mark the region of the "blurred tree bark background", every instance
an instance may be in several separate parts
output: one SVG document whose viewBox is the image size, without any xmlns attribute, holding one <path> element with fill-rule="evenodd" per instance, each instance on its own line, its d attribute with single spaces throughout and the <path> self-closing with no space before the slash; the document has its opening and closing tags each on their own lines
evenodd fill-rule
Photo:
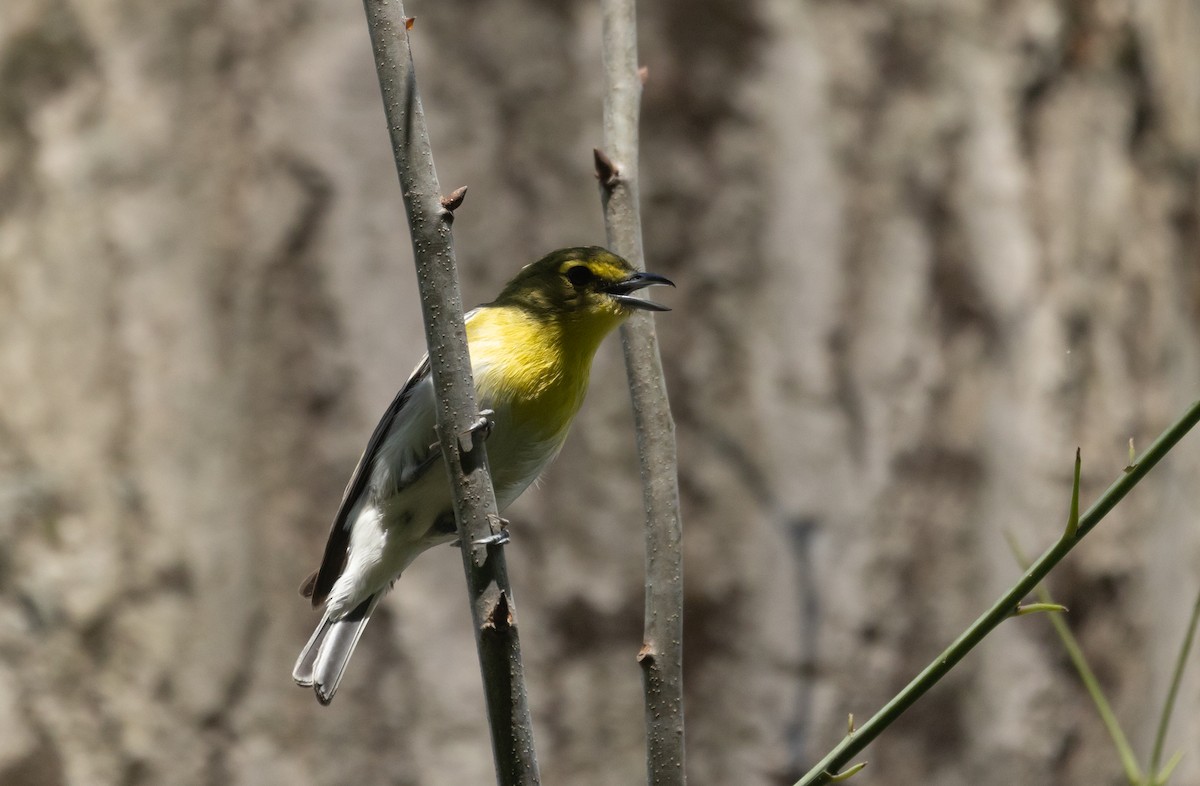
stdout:
<svg viewBox="0 0 1200 786">
<path fill-rule="evenodd" d="M 1017 575 L 1002 534 L 1011 528 L 1030 552 L 1052 542 L 1066 518 L 1074 446 L 1084 449 L 1084 504 L 1122 470 L 1131 436 L 1141 448 L 1200 392 L 1200 11 L 1197 0 L 695 0 L 643 4 L 643 193 L 647 264 L 681 284 L 659 326 L 679 430 L 687 567 L 688 770 L 693 784 L 789 784 L 844 732 L 846 712 L 873 713 Z M 423 350 L 410 249 L 360 6 L 324 0 L 5 0 L 0 10 L 0 781 L 7 786 L 74 784 L 479 784 L 493 779 L 459 556 L 447 548 L 427 555 L 396 585 L 330 709 L 290 683 L 289 669 L 315 618 L 294 588 L 316 564 L 343 486 L 372 426 Z M 589 150 L 600 142 L 599 11 L 593 2 L 412 2 L 417 65 L 443 184 L 472 187 L 455 227 L 467 303 L 488 299 L 518 267 L 555 248 L 604 238 Z M 579 426 L 543 484 L 514 507 L 510 562 L 520 606 L 542 771 L 547 783 L 624 786 L 644 779 L 640 677 L 642 537 L 638 469 L 616 342 L 603 351 Z M 1010 621 L 870 750 L 863 784 L 1114 784 L 1121 770 L 1103 729 L 1044 619 Z M 1051 584 L 1139 749 L 1146 751 L 1200 573 L 1200 441 L 1191 436 L 1068 561 Z M 1187 752 L 1174 783 L 1200 783 L 1200 668 L 1192 663 L 1167 749 Z"/>
</svg>

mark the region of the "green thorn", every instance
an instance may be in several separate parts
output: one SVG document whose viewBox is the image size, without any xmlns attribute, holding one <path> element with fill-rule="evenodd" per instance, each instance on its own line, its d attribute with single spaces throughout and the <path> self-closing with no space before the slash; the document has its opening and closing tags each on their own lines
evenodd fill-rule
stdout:
<svg viewBox="0 0 1200 786">
<path fill-rule="evenodd" d="M 868 762 L 864 761 L 851 766 L 843 772 L 836 775 L 827 773 L 831 783 L 843 782 L 854 776 L 866 766 Z"/>
<path fill-rule="evenodd" d="M 1038 603 L 1020 604 L 1018 605 L 1012 615 L 1013 617 L 1037 613 L 1065 613 L 1069 611 L 1068 608 L 1060 604 L 1048 602 L 1036 602 Z"/>
<path fill-rule="evenodd" d="M 1081 456 L 1080 449 L 1077 447 L 1074 469 L 1074 476 L 1070 510 L 1064 538 L 1069 540 L 1075 538 L 1077 532 L 1079 520 L 1079 499 L 1081 464 Z"/>
<path fill-rule="evenodd" d="M 856 730 L 853 713 L 849 713 L 848 717 L 847 736 L 853 735 Z"/>
</svg>

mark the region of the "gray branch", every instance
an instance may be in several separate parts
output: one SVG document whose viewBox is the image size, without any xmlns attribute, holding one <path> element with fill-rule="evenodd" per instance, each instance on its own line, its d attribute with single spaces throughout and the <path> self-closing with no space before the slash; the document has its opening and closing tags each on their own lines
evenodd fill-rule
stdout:
<svg viewBox="0 0 1200 786">
<path fill-rule="evenodd" d="M 638 657 L 643 673 L 647 735 L 648 782 L 657 785 L 685 783 L 682 660 L 683 568 L 674 425 L 669 406 L 654 323 L 648 314 L 637 314 L 621 330 L 635 421 L 646 510 L 646 581 L 644 642 Z M 603 46 L 606 80 L 604 107 L 604 152 L 595 151 L 609 247 L 639 268 L 644 269 L 638 190 L 638 126 L 642 85 L 637 62 L 635 0 L 603 0 Z"/>
<path fill-rule="evenodd" d="M 437 406 L 438 438 L 450 473 L 455 510 L 481 666 L 498 784 L 535 784 L 539 781 L 513 601 L 502 548 L 470 545 L 492 534 L 499 518 L 483 443 L 474 429 L 477 411 L 451 234 L 452 215 L 465 193 L 460 189 L 443 200 L 437 179 L 412 62 L 405 14 L 400 0 L 363 0 L 392 144 L 411 233 Z"/>
</svg>

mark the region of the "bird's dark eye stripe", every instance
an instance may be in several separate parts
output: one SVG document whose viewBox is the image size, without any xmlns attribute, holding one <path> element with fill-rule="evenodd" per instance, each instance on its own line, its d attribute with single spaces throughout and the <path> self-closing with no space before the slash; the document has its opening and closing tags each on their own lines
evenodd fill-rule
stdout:
<svg viewBox="0 0 1200 786">
<path fill-rule="evenodd" d="M 565 272 L 568 279 L 572 284 L 577 286 L 585 284 L 596 278 L 593 273 L 586 265 L 577 265 L 570 268 Z"/>
</svg>

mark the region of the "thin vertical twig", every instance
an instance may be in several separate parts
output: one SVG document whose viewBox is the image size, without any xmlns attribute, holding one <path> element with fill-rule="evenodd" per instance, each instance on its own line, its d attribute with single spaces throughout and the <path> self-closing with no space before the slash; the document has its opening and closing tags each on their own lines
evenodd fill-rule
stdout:
<svg viewBox="0 0 1200 786">
<path fill-rule="evenodd" d="M 633 407 L 646 509 L 646 579 L 644 640 L 638 658 L 644 676 L 648 782 L 655 785 L 685 784 L 682 661 L 683 570 L 682 561 L 682 528 L 679 507 L 675 437 L 654 324 L 648 314 L 631 317 L 621 331 Z M 604 149 L 595 152 L 609 248 L 644 270 L 638 190 L 638 128 L 642 82 L 637 59 L 635 0 L 602 0 L 603 44 L 606 84 L 603 112 Z"/>
<path fill-rule="evenodd" d="M 498 784 L 539 784 L 515 612 L 502 548 L 472 545 L 490 535 L 499 519 L 483 442 L 478 438 L 477 411 L 451 234 L 453 216 L 465 193 L 461 188 L 443 199 L 438 183 L 411 56 L 407 19 L 401 0 L 363 0 L 400 184 L 411 232 L 437 406 L 437 428 L 441 449 L 450 473 L 454 505 L 482 673 Z"/>
</svg>

